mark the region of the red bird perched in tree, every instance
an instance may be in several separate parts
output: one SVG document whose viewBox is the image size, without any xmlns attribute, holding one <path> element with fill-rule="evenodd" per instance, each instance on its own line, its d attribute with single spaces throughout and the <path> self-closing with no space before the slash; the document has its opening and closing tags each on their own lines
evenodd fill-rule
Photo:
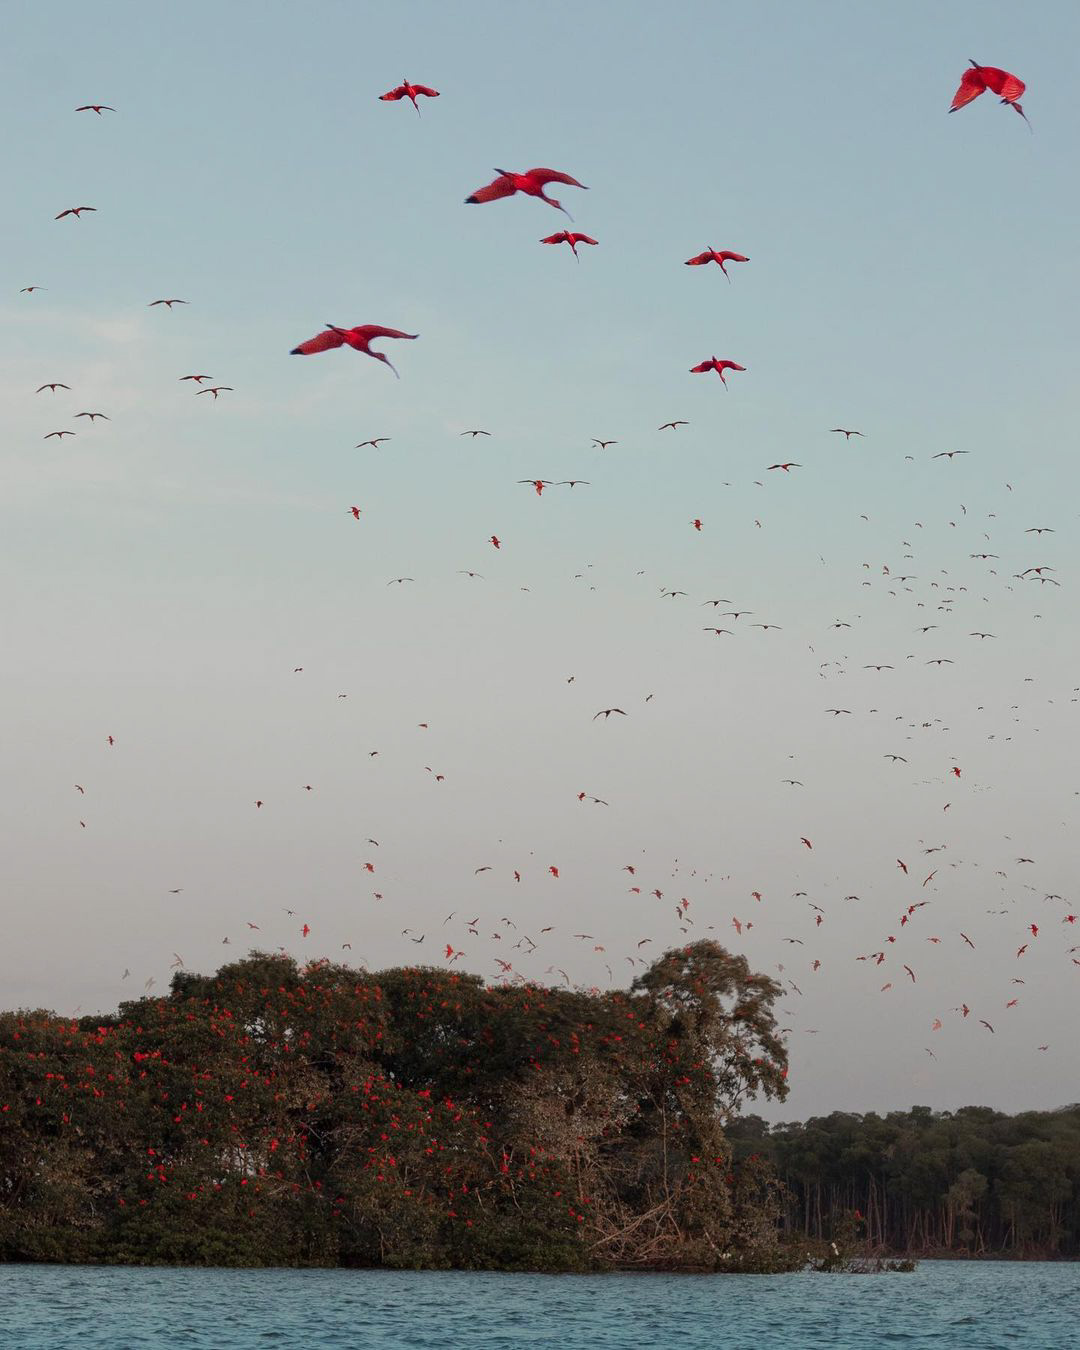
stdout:
<svg viewBox="0 0 1080 1350">
<path fill-rule="evenodd" d="M 405 97 L 410 98 L 418 115 L 420 115 L 420 109 L 417 102 L 417 95 L 428 97 L 439 97 L 439 91 L 429 87 L 418 84 L 412 84 L 405 78 L 402 84 L 380 96 L 380 101 L 397 101 Z"/>
<path fill-rule="evenodd" d="M 971 69 L 965 70 L 959 87 L 952 101 L 949 112 L 955 111 L 972 101 L 989 89 L 1000 97 L 1001 102 L 1009 105 L 1027 121 L 1026 116 L 1018 100 L 1025 90 L 1025 83 L 1014 75 L 999 68 L 983 66 L 971 59 Z"/>
<path fill-rule="evenodd" d="M 398 373 L 385 353 L 370 350 L 370 342 L 377 338 L 389 338 L 415 340 L 419 335 L 370 324 L 344 329 L 328 323 L 325 331 L 291 349 L 290 354 L 310 355 L 346 345 L 388 365 L 398 378 Z"/>
<path fill-rule="evenodd" d="M 748 262 L 749 258 L 729 250 L 717 250 L 710 248 L 686 261 L 685 266 L 699 266 L 714 262 L 718 264 L 730 284 L 731 278 L 726 271 L 725 262 L 729 261 L 736 262 Z"/>
<path fill-rule="evenodd" d="M 729 369 L 737 371 L 746 371 L 745 367 L 727 359 L 719 360 L 715 356 L 702 362 L 691 369 L 691 373 L 706 373 L 713 370 L 719 375 L 726 389 L 726 380 L 724 376 L 724 370 Z"/>
<path fill-rule="evenodd" d="M 478 190 L 465 199 L 467 205 L 489 202 L 513 195 L 519 191 L 538 198 L 569 215 L 560 202 L 545 195 L 543 188 L 551 182 L 562 183 L 587 190 L 585 186 L 567 174 L 546 168 L 533 168 L 521 174 L 495 169 L 498 176 L 492 183 Z"/>
<path fill-rule="evenodd" d="M 582 233 L 576 233 L 565 230 L 540 239 L 541 243 L 552 245 L 563 243 L 569 244 L 576 260 L 580 261 L 575 247 L 580 243 L 596 246 L 599 242 L 591 237 Z"/>
</svg>

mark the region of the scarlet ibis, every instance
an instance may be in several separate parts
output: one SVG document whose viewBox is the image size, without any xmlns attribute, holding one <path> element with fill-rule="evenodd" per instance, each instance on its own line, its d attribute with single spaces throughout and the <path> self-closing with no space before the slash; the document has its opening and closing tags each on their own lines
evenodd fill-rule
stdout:
<svg viewBox="0 0 1080 1350">
<path fill-rule="evenodd" d="M 417 100 L 417 95 L 425 96 L 430 98 L 439 97 L 439 91 L 424 85 L 410 83 L 406 78 L 400 85 L 380 96 L 380 101 L 397 101 L 405 97 L 410 99 L 418 115 L 420 115 L 420 109 Z"/>
<path fill-rule="evenodd" d="M 489 202 L 513 195 L 519 191 L 538 198 L 569 215 L 560 202 L 545 195 L 544 188 L 548 183 L 557 182 L 588 190 L 579 181 L 562 172 L 545 168 L 533 168 L 522 174 L 496 169 L 498 176 L 492 183 L 479 189 L 465 199 L 467 205 Z"/>
<path fill-rule="evenodd" d="M 370 324 L 346 329 L 327 323 L 325 331 L 291 349 L 290 354 L 310 355 L 346 345 L 388 365 L 395 375 L 400 378 L 396 370 L 385 353 L 370 350 L 370 342 L 379 337 L 415 340 L 419 335 Z"/>
<path fill-rule="evenodd" d="M 53 218 L 58 220 L 70 215 L 75 217 L 81 219 L 81 213 L 87 211 L 95 212 L 98 209 L 88 206 L 81 206 L 74 208 L 68 208 Z"/>
<path fill-rule="evenodd" d="M 563 243 L 569 244 L 576 260 L 580 260 L 577 253 L 577 244 L 581 243 L 596 246 L 598 241 L 587 235 L 564 230 L 541 239 L 541 243 L 552 245 Z"/>
<path fill-rule="evenodd" d="M 746 371 L 745 367 L 733 361 L 725 359 L 719 361 L 714 355 L 712 358 L 704 361 L 691 369 L 691 373 L 705 373 L 714 369 L 726 387 L 726 380 L 723 373 L 727 369 L 738 371 Z"/>
<path fill-rule="evenodd" d="M 972 101 L 989 89 L 1000 97 L 1001 103 L 1010 105 L 1024 120 L 1028 121 L 1018 100 L 1025 91 L 1025 83 L 1013 74 L 996 67 L 981 66 L 972 59 L 970 63 L 971 68 L 964 71 L 960 85 L 952 101 L 949 112 L 955 111 Z"/>
<path fill-rule="evenodd" d="M 699 266 L 714 262 L 718 264 L 730 284 L 730 275 L 726 272 L 725 262 L 748 262 L 750 258 L 727 249 L 719 250 L 710 248 L 686 261 L 685 266 Z"/>
</svg>

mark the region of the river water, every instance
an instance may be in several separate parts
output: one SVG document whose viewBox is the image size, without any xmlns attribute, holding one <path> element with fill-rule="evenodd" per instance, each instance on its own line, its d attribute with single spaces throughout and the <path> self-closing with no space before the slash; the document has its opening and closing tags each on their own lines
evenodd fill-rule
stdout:
<svg viewBox="0 0 1080 1350">
<path fill-rule="evenodd" d="M 914 1273 L 873 1275 L 693 1276 L 646 1275 L 562 1276 L 450 1272 L 143 1269 L 28 1265 L 0 1266 L 0 1350 L 253 1350 L 257 1347 L 308 1350 L 525 1350 L 796 1350 L 900 1347 L 906 1350 L 1071 1350 L 1080 1346 L 1080 1266 L 1070 1264 L 925 1262 Z"/>
</svg>

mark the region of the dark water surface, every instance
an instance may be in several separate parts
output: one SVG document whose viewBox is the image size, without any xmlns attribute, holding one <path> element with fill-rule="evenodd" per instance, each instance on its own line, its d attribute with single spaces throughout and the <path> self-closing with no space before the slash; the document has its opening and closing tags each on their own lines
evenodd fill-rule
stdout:
<svg viewBox="0 0 1080 1350">
<path fill-rule="evenodd" d="M 908 1350 L 1072 1350 L 1080 1345 L 1080 1266 L 1067 1264 L 926 1262 L 913 1274 L 876 1275 L 694 1276 L 642 1275 L 577 1276 L 349 1271 L 139 1269 L 26 1265 L 0 1266 L 0 1350 L 252 1350 L 256 1347 L 328 1350 L 354 1346 L 366 1350 L 493 1350 L 611 1350 L 806 1350 L 813 1347 L 897 1347 Z"/>
</svg>

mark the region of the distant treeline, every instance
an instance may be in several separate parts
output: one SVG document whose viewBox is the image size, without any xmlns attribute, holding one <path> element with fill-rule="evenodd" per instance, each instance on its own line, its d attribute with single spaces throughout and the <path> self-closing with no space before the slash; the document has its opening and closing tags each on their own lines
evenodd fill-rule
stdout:
<svg viewBox="0 0 1080 1350">
<path fill-rule="evenodd" d="M 733 1121 L 727 1131 L 737 1157 L 755 1154 L 769 1159 L 784 1186 L 782 1225 L 787 1232 L 827 1238 L 835 1231 L 854 1234 L 872 1250 L 914 1254 L 996 1255 L 1080 1258 L 1080 1104 L 1054 1110 L 1009 1116 L 977 1105 L 943 1113 L 919 1106 L 885 1115 L 836 1113 L 799 1124 L 768 1125 L 756 1115 Z"/>
<path fill-rule="evenodd" d="M 601 993 L 506 983 L 490 988 L 477 976 L 447 969 L 403 968 L 376 973 L 258 953 L 207 976 L 177 972 L 168 995 L 123 1003 L 115 1015 L 66 1019 L 47 1012 L 0 1013 L 0 1259 L 31 1261 L 550 1269 L 779 1269 L 805 1259 L 778 1241 L 779 1190 L 766 1165 L 750 1155 L 736 1166 L 721 1123 L 753 1096 L 785 1097 L 786 1060 L 772 1012 L 780 987 L 711 941 L 663 955 L 626 990 Z"/>
</svg>

